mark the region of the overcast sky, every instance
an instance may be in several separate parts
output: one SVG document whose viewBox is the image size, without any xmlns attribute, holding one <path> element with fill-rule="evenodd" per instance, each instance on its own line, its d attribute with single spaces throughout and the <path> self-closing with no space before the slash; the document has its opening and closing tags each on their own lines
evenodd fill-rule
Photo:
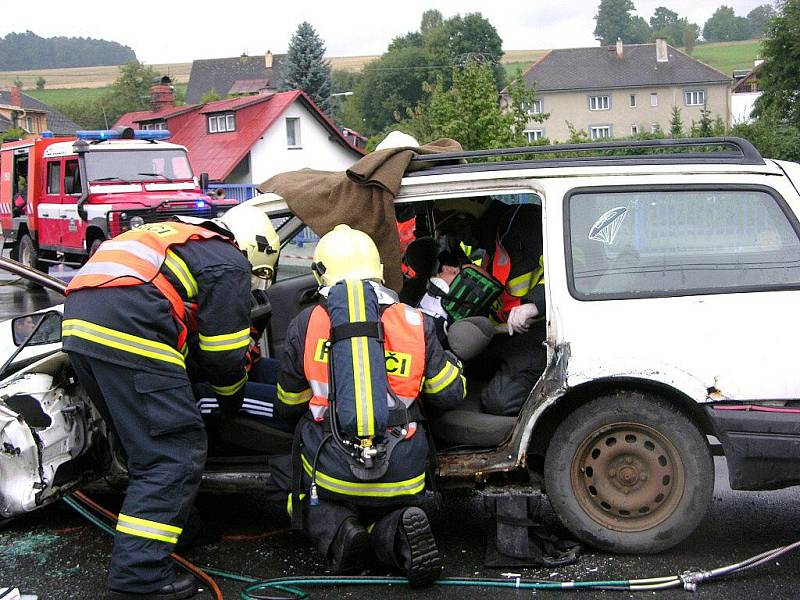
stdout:
<svg viewBox="0 0 800 600">
<path fill-rule="evenodd" d="M 246 52 L 252 56 L 270 50 L 275 54 L 285 52 L 291 36 L 299 23 L 307 19 L 326 42 L 328 56 L 374 55 L 383 53 L 393 37 L 418 29 L 422 13 L 429 8 L 438 8 L 446 18 L 457 13 L 481 12 L 496 27 L 506 49 L 536 49 L 592 46 L 597 44 L 592 35 L 599 0 L 460 0 L 456 1 L 404 0 L 398 2 L 347 0 L 299 0 L 295 1 L 217 0 L 170 1 L 163 0 L 38 0 L 35 10 L 15 10 L 2 19 L 0 34 L 30 30 L 44 37 L 61 36 L 83 36 L 117 41 L 133 48 L 140 60 L 149 64 L 187 62 L 194 59 L 233 56 Z M 702 26 L 721 3 L 732 6 L 737 15 L 744 16 L 753 8 L 770 0 L 633 0 L 638 14 L 648 20 L 657 6 L 666 6 Z"/>
</svg>

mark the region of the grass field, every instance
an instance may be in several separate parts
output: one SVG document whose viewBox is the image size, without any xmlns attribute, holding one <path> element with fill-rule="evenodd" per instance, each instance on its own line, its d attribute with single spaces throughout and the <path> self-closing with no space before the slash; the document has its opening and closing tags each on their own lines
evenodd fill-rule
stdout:
<svg viewBox="0 0 800 600">
<path fill-rule="evenodd" d="M 15 79 L 21 79 L 26 93 L 34 89 L 33 95 L 44 102 L 66 102 L 91 96 L 99 88 L 105 88 L 113 83 L 120 71 L 117 66 L 6 72 L 0 72 L 0 88 L 9 88 Z M 729 75 L 736 69 L 752 68 L 754 59 L 759 55 L 760 43 L 757 39 L 738 42 L 721 42 L 698 45 L 694 50 L 692 56 Z M 518 67 L 524 72 L 528 67 L 545 54 L 548 50 L 507 50 L 501 61 L 510 77 Z M 192 63 L 152 64 L 155 71 L 170 75 L 176 84 L 188 84 Z M 355 72 L 359 71 L 368 63 L 378 58 L 378 56 L 329 57 L 332 68 Z M 46 90 L 34 91 L 35 83 L 38 76 L 46 79 Z"/>
<path fill-rule="evenodd" d="M 745 69 L 752 69 L 755 60 L 760 54 L 760 40 L 747 40 L 746 41 L 709 43 L 696 46 L 692 54 L 693 57 L 705 63 L 730 76 L 734 70 Z"/>
</svg>

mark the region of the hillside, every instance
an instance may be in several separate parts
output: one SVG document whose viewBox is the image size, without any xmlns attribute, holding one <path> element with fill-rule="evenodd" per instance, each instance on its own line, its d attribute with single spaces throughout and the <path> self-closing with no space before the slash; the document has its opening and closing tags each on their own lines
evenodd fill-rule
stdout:
<svg viewBox="0 0 800 600">
<path fill-rule="evenodd" d="M 0 72 L 0 88 L 8 88 L 15 79 L 20 79 L 26 91 L 33 90 L 37 77 L 43 77 L 46 81 L 46 91 L 54 94 L 43 94 L 41 98 L 45 103 L 59 97 L 58 90 L 93 88 L 103 88 L 109 86 L 118 77 L 118 66 Z M 698 45 L 693 51 L 692 56 L 729 75 L 736 69 L 744 69 L 751 68 L 754 60 L 759 54 L 760 43 L 757 39 L 738 42 L 723 42 Z M 506 50 L 502 62 L 510 75 L 519 67 L 524 70 L 544 54 L 547 50 Z M 192 63 L 152 64 L 155 71 L 170 75 L 175 83 L 188 83 Z M 333 68 L 355 72 L 361 70 L 365 64 L 377 58 L 377 56 L 354 56 L 350 57 L 329 57 Z M 66 96 L 74 97 L 75 93 L 64 92 Z"/>
<path fill-rule="evenodd" d="M 732 75 L 734 70 L 749 69 L 753 67 L 755 59 L 760 56 L 760 40 L 744 40 L 746 41 L 720 42 L 697 45 L 692 53 L 693 57 L 707 64 L 728 75 Z"/>
</svg>

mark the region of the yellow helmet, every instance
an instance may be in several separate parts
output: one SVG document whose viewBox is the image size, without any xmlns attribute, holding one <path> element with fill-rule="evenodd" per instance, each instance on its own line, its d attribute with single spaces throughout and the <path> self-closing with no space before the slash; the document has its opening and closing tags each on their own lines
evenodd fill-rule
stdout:
<svg viewBox="0 0 800 600">
<path fill-rule="evenodd" d="M 245 203 L 233 207 L 224 213 L 219 220 L 226 229 L 231 232 L 239 248 L 244 254 L 252 266 L 252 274 L 256 277 L 268 280 L 272 278 L 280 249 L 279 237 L 266 213 L 255 206 Z"/>
<path fill-rule="evenodd" d="M 323 286 L 330 286 L 344 279 L 376 280 L 383 283 L 383 268 L 377 248 L 370 236 L 359 230 L 351 229 L 348 225 L 340 224 L 321 238 L 316 247 L 313 258 L 312 269 L 318 282 Z"/>
</svg>

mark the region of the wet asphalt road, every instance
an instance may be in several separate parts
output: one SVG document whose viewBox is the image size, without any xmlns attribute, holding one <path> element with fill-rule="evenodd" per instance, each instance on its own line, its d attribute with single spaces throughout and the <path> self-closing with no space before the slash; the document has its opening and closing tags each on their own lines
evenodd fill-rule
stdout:
<svg viewBox="0 0 800 600">
<path fill-rule="evenodd" d="M 446 576 L 497 577 L 510 570 L 526 577 L 552 579 L 617 579 L 670 575 L 690 567 L 713 568 L 800 539 L 800 521 L 797 517 L 800 488 L 771 492 L 730 492 L 723 460 L 717 458 L 715 497 L 704 521 L 695 533 L 674 549 L 657 556 L 617 556 L 586 551 L 577 564 L 558 569 L 485 569 L 482 564 L 489 517 L 483 510 L 483 502 L 475 493 L 459 491 L 446 493 L 442 510 L 431 519 L 443 555 Z M 60 502 L 16 520 L 0 531 L 0 586 L 13 585 L 44 600 L 102 598 L 112 540 Z M 268 503 L 259 493 L 221 496 L 202 494 L 197 502 L 205 521 L 223 535 L 217 543 L 188 551 L 185 556 L 199 565 L 213 566 L 262 578 L 326 574 L 324 562 L 297 533 L 287 532 L 288 522 L 282 507 Z M 703 584 L 694 596 L 685 591 L 643 592 L 541 592 L 436 587 L 411 593 L 405 587 L 313 589 L 312 598 L 404 598 L 408 597 L 456 599 L 546 597 L 578 595 L 591 598 L 632 597 L 735 599 L 800 597 L 800 553 L 795 553 L 756 571 L 725 580 Z M 31 291 L 7 281 L 0 285 L 0 319 L 60 303 L 58 295 Z M 243 584 L 219 580 L 226 599 L 238 598 Z M 96 498 L 111 508 L 119 508 L 120 496 L 107 495 Z M 546 521 L 558 530 L 557 519 L 547 510 Z M 196 598 L 213 598 L 206 590 Z"/>
</svg>

